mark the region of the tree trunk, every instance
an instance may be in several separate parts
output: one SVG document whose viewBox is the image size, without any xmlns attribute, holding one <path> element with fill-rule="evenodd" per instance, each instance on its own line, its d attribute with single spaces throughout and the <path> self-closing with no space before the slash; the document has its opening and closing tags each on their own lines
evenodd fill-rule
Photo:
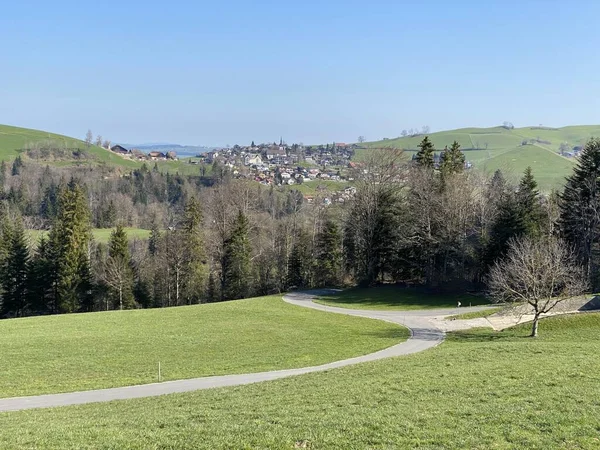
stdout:
<svg viewBox="0 0 600 450">
<path fill-rule="evenodd" d="M 538 333 L 539 317 L 539 313 L 536 312 L 534 316 L 532 328 L 531 337 L 537 337 Z"/>
<path fill-rule="evenodd" d="M 119 286 L 119 300 L 120 310 L 123 310 L 123 297 L 122 290 L 123 292 L 122 284 L 122 282 Z"/>
</svg>

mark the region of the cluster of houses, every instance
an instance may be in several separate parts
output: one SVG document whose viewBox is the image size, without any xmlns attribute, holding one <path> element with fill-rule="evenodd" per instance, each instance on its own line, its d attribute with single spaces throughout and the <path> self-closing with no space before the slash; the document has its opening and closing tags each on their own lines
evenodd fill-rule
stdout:
<svg viewBox="0 0 600 450">
<path fill-rule="evenodd" d="M 130 150 L 120 145 L 112 145 L 114 146 L 109 146 L 109 150 L 124 157 L 136 160 L 144 161 L 149 160 L 155 161 L 162 160 L 177 160 L 177 156 L 176 152 L 172 151 L 167 152 L 155 151 L 151 151 L 147 153 L 137 149 L 132 149 Z"/>
<path fill-rule="evenodd" d="M 574 146 L 573 148 L 569 150 L 562 148 L 559 152 L 560 155 L 566 157 L 571 158 L 578 157 L 583 149 L 583 147 L 581 146 Z"/>
</svg>

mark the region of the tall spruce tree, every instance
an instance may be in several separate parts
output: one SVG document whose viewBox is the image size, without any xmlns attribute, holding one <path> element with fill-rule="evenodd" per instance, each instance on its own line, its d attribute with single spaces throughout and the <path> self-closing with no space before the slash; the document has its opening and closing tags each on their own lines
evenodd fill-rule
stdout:
<svg viewBox="0 0 600 450">
<path fill-rule="evenodd" d="M 73 312 L 86 309 L 90 302 L 90 285 L 91 276 L 89 268 L 89 246 L 91 239 L 90 213 L 85 193 L 81 185 L 72 178 L 69 183 L 59 189 L 58 204 L 58 213 L 49 235 L 49 242 L 54 259 L 56 278 L 55 302 L 57 312 L 64 313 Z"/>
<path fill-rule="evenodd" d="M 521 180 L 520 181 L 517 193 L 517 200 L 525 233 L 529 236 L 536 237 L 540 236 L 543 225 L 543 211 L 539 192 L 537 189 L 537 183 L 534 178 L 531 167 L 527 167 Z"/>
<path fill-rule="evenodd" d="M 186 202 L 184 213 L 182 227 L 182 237 L 184 241 L 185 264 L 184 271 L 184 293 L 185 299 L 188 304 L 201 302 L 205 297 L 205 293 L 208 271 L 204 244 L 202 224 L 203 222 L 202 212 L 200 204 L 196 197 L 192 197 Z"/>
<path fill-rule="evenodd" d="M 19 218 L 11 227 L 10 231 L 4 232 L 5 246 L 7 252 L 3 267 L 2 276 L 1 275 L 3 292 L 2 299 L 2 312 L 3 316 L 14 316 L 19 317 L 27 314 L 29 306 L 28 302 L 29 276 L 29 264 L 30 260 L 28 247 L 22 222 Z"/>
<path fill-rule="evenodd" d="M 600 138 L 591 138 L 584 147 L 572 175 L 568 178 L 563 192 L 560 199 L 560 216 L 559 223 L 564 239 L 576 249 L 579 261 L 584 265 L 588 278 L 592 285 L 596 290 L 600 285 L 596 274 L 599 263 L 598 250 L 598 244 L 600 236 Z"/>
<path fill-rule="evenodd" d="M 299 229 L 296 235 L 295 240 L 290 255 L 288 263 L 288 284 L 290 287 L 303 288 L 310 288 L 313 284 L 313 266 L 314 258 L 313 258 L 310 238 L 307 232 L 303 229 Z"/>
<path fill-rule="evenodd" d="M 418 144 L 419 151 L 415 155 L 414 159 L 417 165 L 421 167 L 432 168 L 434 167 L 434 146 L 433 144 L 426 135 L 423 140 Z"/>
<path fill-rule="evenodd" d="M 509 240 L 523 235 L 534 238 L 539 237 L 545 225 L 542 206 L 537 186 L 530 167 L 525 170 L 516 193 L 506 191 L 498 201 L 498 213 L 490 231 L 490 239 L 488 244 L 485 258 L 486 268 L 499 258 L 504 256 L 509 244 Z M 495 176 L 491 183 L 503 183 L 503 180 Z"/>
<path fill-rule="evenodd" d="M 450 148 L 445 150 L 442 155 L 441 159 L 440 168 L 442 175 L 448 175 L 462 172 L 464 169 L 465 159 L 465 155 L 460 149 L 460 144 L 456 141 L 454 141 Z"/>
<path fill-rule="evenodd" d="M 234 299 L 245 298 L 250 294 L 251 288 L 251 264 L 250 257 L 251 251 L 249 237 L 249 225 L 248 220 L 240 209 L 234 222 L 229 237 L 225 240 L 222 264 L 222 288 L 221 290 L 223 299 Z"/>
<path fill-rule="evenodd" d="M 55 311 L 53 302 L 56 277 L 54 270 L 53 258 L 48 240 L 43 234 L 40 239 L 30 264 L 29 279 L 29 302 L 32 313 L 37 315 Z"/>
<path fill-rule="evenodd" d="M 320 286 L 336 286 L 340 284 L 341 280 L 341 273 L 343 257 L 342 252 L 342 240 L 339 228 L 335 222 L 328 218 L 323 225 L 322 229 L 317 237 L 317 275 Z"/>
<path fill-rule="evenodd" d="M 108 245 L 109 248 L 108 257 L 105 262 L 104 273 L 104 280 L 114 293 L 114 307 L 120 309 L 128 309 L 133 307 L 135 303 L 133 295 L 134 276 L 131 264 L 131 260 L 127 235 L 122 225 L 120 223 L 111 234 Z"/>
</svg>

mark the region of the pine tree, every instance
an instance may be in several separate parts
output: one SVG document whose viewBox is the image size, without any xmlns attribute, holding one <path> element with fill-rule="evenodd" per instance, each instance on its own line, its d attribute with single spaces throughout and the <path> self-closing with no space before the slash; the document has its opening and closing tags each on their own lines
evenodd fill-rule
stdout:
<svg viewBox="0 0 600 450">
<path fill-rule="evenodd" d="M 524 223 L 519 204 L 514 194 L 506 194 L 500 201 L 498 207 L 498 214 L 491 228 L 489 242 L 486 249 L 484 260 L 486 267 L 485 271 L 499 258 L 504 256 L 508 248 L 509 239 L 523 235 L 527 229 Z"/>
<path fill-rule="evenodd" d="M 313 284 L 313 277 L 314 269 L 313 265 L 314 259 L 312 253 L 310 238 L 306 230 L 300 229 L 297 234 L 290 256 L 288 263 L 288 284 L 290 287 L 303 288 L 310 288 Z"/>
<path fill-rule="evenodd" d="M 317 237 L 317 269 L 319 284 L 323 286 L 338 286 L 341 280 L 342 259 L 341 234 L 339 228 L 336 223 L 331 220 L 326 220 L 321 231 Z"/>
<path fill-rule="evenodd" d="M 120 223 L 111 234 L 108 245 L 109 249 L 109 254 L 105 263 L 104 274 L 104 280 L 114 292 L 115 300 L 114 305 L 120 309 L 128 309 L 134 306 L 133 288 L 134 280 L 128 241 L 127 235 L 122 225 Z"/>
<path fill-rule="evenodd" d="M 418 146 L 419 150 L 416 154 L 414 159 L 417 165 L 423 167 L 430 168 L 434 168 L 434 147 L 433 143 L 429 139 L 427 135 Z"/>
<path fill-rule="evenodd" d="M 55 267 L 53 271 L 56 275 L 55 303 L 57 312 L 66 313 L 81 310 L 88 301 L 90 290 L 88 284 L 90 279 L 88 250 L 91 239 L 90 214 L 84 189 L 73 179 L 66 186 L 62 186 L 59 190 L 58 203 L 58 214 L 50 232 L 49 241 Z"/>
<path fill-rule="evenodd" d="M 215 277 L 213 272 L 211 271 L 209 275 L 208 281 L 207 292 L 207 302 L 215 302 L 219 299 Z"/>
<path fill-rule="evenodd" d="M 18 156 L 17 156 L 13 162 L 11 174 L 14 176 L 19 175 L 24 164 L 22 159 L 20 155 Z"/>
<path fill-rule="evenodd" d="M 160 247 L 161 233 L 157 223 L 153 221 L 149 239 L 148 244 L 148 250 L 151 256 L 155 256 L 157 255 Z"/>
<path fill-rule="evenodd" d="M 443 175 L 448 175 L 462 172 L 464 170 L 465 158 L 464 153 L 460 150 L 460 146 L 457 141 L 454 141 L 450 149 L 445 149 L 442 155 L 440 166 L 440 170 Z"/>
<path fill-rule="evenodd" d="M 15 316 L 19 317 L 25 315 L 28 311 L 29 259 L 29 249 L 26 240 L 24 228 L 21 220 L 18 220 L 4 236 L 7 241 L 5 244 L 8 250 L 2 273 L 2 286 L 3 290 L 2 301 L 2 314 L 5 316 Z"/>
<path fill-rule="evenodd" d="M 598 259 L 594 250 L 600 238 L 600 138 L 592 138 L 584 147 L 580 155 L 578 163 L 571 176 L 567 180 L 564 190 L 561 196 L 559 223 L 564 239 L 577 250 L 579 260 L 585 267 L 588 277 L 594 288 L 598 288 L 598 283 L 594 279 L 598 265 Z"/>
<path fill-rule="evenodd" d="M 224 253 L 222 263 L 222 299 L 234 299 L 245 298 L 250 294 L 251 282 L 250 276 L 251 272 L 250 252 L 251 252 L 248 234 L 248 220 L 241 210 L 240 210 L 236 218 L 231 232 L 228 239 L 224 242 Z"/>
<path fill-rule="evenodd" d="M 182 228 L 185 252 L 184 283 L 184 293 L 187 303 L 197 303 L 202 300 L 206 284 L 207 273 L 206 256 L 204 245 L 202 224 L 203 220 L 200 203 L 195 197 L 191 197 L 188 201 L 185 206 Z"/>
<path fill-rule="evenodd" d="M 531 167 L 527 167 L 520 182 L 517 193 L 517 200 L 524 229 L 524 233 L 532 237 L 536 237 L 540 235 L 542 230 L 543 212 L 537 185 L 532 173 Z"/>
<path fill-rule="evenodd" d="M 56 277 L 52 267 L 54 266 L 48 239 L 42 235 L 30 264 L 29 279 L 29 302 L 32 313 L 37 315 L 49 312 L 54 312 L 53 303 L 52 305 L 54 284 Z"/>
</svg>

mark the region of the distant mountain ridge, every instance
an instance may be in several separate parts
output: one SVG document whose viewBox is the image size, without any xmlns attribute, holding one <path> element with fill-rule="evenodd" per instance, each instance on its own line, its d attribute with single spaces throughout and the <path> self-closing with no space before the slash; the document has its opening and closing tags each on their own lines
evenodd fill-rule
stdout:
<svg viewBox="0 0 600 450">
<path fill-rule="evenodd" d="M 211 151 L 215 147 L 202 146 L 186 145 L 170 143 L 151 143 L 135 145 L 133 144 L 118 144 L 128 149 L 137 149 L 145 152 L 154 151 L 159 151 L 163 152 L 174 151 L 181 156 L 192 156 Z"/>
</svg>

